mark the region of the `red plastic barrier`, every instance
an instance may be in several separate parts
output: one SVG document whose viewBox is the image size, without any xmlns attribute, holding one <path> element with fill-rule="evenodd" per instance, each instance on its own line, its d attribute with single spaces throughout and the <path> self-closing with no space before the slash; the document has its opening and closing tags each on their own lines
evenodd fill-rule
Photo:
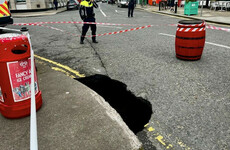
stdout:
<svg viewBox="0 0 230 150">
<path fill-rule="evenodd" d="M 12 33 L 2 34 L 0 36 L 0 95 L 0 111 L 3 116 L 7 118 L 18 118 L 30 115 L 30 100 L 31 92 L 30 88 L 31 80 L 31 76 L 30 45 L 28 39 L 25 35 Z M 39 90 L 37 78 L 36 74 L 36 70 L 34 68 L 35 72 L 35 91 L 36 105 L 37 111 L 41 107 L 42 103 L 41 91 Z"/>
<path fill-rule="evenodd" d="M 151 5 L 153 5 L 153 0 L 148 0 L 148 4 Z"/>
<path fill-rule="evenodd" d="M 175 39 L 175 43 L 176 57 L 180 59 L 189 60 L 198 60 L 201 58 L 205 42 L 205 22 L 201 20 L 181 20 L 183 21 L 179 21 L 179 23 L 177 27 L 176 37 Z"/>
</svg>

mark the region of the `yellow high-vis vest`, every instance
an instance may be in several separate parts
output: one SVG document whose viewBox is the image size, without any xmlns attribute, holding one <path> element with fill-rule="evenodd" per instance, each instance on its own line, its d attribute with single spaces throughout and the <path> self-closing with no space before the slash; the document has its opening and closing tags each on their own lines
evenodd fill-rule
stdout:
<svg viewBox="0 0 230 150">
<path fill-rule="evenodd" d="M 86 7 L 92 7 L 93 5 L 92 1 L 90 5 L 89 3 L 91 2 L 88 2 L 84 0 L 85 1 L 83 1 L 79 4 Z"/>
<path fill-rule="evenodd" d="M 3 17 L 10 16 L 9 7 L 8 9 L 7 1 L 3 2 L 5 3 L 0 4 L 0 17 Z"/>
</svg>

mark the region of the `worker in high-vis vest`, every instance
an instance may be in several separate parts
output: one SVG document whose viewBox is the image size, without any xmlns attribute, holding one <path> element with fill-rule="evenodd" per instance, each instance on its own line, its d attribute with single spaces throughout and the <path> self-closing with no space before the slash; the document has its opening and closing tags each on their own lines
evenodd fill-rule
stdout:
<svg viewBox="0 0 230 150">
<path fill-rule="evenodd" d="M 8 2 L 5 0 L 0 0 L 0 27 L 3 27 L 7 25 L 8 24 L 13 24 L 13 20 L 11 16 L 11 14 L 8 7 Z"/>
<path fill-rule="evenodd" d="M 80 12 L 81 19 L 85 22 L 95 22 L 95 17 L 94 8 L 92 7 L 98 8 L 98 6 L 94 0 L 83 0 L 85 1 L 81 1 L 80 6 L 79 12 Z M 96 40 L 96 24 L 83 24 L 82 30 L 82 34 L 80 40 L 80 44 L 84 44 L 84 39 L 87 32 L 89 28 L 89 26 L 91 27 L 92 35 L 92 42 L 95 43 L 99 43 Z"/>
</svg>

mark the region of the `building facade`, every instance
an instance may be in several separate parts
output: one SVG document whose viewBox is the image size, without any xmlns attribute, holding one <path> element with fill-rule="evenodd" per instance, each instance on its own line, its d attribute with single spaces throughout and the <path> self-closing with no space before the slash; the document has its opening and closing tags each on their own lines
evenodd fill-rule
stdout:
<svg viewBox="0 0 230 150">
<path fill-rule="evenodd" d="M 9 4 L 10 10 L 33 10 L 46 9 L 50 9 L 54 8 L 53 0 L 9 0 Z M 66 6 L 67 0 L 58 0 L 58 7 L 62 7 Z"/>
</svg>

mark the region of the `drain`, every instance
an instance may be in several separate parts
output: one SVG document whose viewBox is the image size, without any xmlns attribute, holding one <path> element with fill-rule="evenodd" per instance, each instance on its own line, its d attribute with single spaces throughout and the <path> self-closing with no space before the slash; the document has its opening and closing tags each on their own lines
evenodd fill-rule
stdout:
<svg viewBox="0 0 230 150">
<path fill-rule="evenodd" d="M 136 97 L 133 93 L 127 90 L 127 86 L 123 83 L 119 81 L 115 80 L 112 79 L 107 76 L 103 75 L 94 75 L 88 77 L 77 79 L 75 79 L 84 84 L 96 92 L 106 100 L 120 115 L 124 121 L 127 125 L 135 134 L 143 130 L 144 126 L 144 125 L 148 123 L 151 117 L 152 111 L 152 106 L 150 102 L 140 97 Z"/>
</svg>

